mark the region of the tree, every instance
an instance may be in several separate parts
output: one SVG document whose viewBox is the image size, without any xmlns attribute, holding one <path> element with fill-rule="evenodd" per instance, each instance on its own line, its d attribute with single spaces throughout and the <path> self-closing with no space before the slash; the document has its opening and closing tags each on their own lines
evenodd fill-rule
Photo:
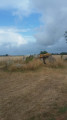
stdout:
<svg viewBox="0 0 67 120">
<path fill-rule="evenodd" d="M 5 56 L 9 56 L 7 53 Z"/>
<path fill-rule="evenodd" d="M 45 54 L 49 52 L 46 51 L 41 51 L 40 54 Z"/>
<path fill-rule="evenodd" d="M 60 55 L 67 55 L 67 52 L 61 52 Z"/>
</svg>

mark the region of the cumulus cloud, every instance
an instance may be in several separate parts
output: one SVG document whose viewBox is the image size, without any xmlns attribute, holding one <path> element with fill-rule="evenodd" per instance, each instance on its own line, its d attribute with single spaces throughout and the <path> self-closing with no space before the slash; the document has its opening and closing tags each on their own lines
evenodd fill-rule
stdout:
<svg viewBox="0 0 67 120">
<path fill-rule="evenodd" d="M 67 1 L 65 0 L 60 1 L 62 0 L 57 1 L 59 0 L 46 0 L 48 1 L 44 0 L 39 1 L 41 0 L 33 0 L 35 1 L 31 0 L 33 1 L 33 5 L 38 12 L 41 13 L 42 16 L 41 16 L 40 20 L 43 24 L 44 25 L 39 28 L 38 27 L 38 31 L 35 36 L 37 40 L 37 42 L 40 42 L 38 43 L 46 45 L 48 46 L 54 44 L 59 41 L 62 37 L 63 35 L 64 37 L 64 33 L 67 29 L 67 25 L 66 27 L 67 23 L 67 8 L 66 4 L 67 6 Z"/>
<path fill-rule="evenodd" d="M 9 46 L 14 47 L 20 47 L 22 45 L 26 44 L 30 41 L 31 41 L 32 38 L 34 42 L 34 38 L 31 36 L 25 36 L 19 33 L 22 32 L 27 32 L 27 30 L 23 29 L 9 28 L 1 28 L 0 31 L 0 46 L 11 47 Z"/>
</svg>

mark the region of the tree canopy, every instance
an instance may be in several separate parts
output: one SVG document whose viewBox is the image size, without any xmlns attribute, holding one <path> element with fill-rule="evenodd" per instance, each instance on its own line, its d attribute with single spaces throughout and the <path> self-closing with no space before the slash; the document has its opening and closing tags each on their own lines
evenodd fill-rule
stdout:
<svg viewBox="0 0 67 120">
<path fill-rule="evenodd" d="M 40 54 L 45 54 L 49 52 L 46 51 L 41 51 Z"/>
</svg>

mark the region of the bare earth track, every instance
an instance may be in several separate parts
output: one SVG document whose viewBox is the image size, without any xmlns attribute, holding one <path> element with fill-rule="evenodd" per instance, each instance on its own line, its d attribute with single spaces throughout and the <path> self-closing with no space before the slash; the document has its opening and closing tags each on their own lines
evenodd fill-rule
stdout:
<svg viewBox="0 0 67 120">
<path fill-rule="evenodd" d="M 67 120 L 67 70 L 66 68 L 60 69 L 60 68 L 58 69 L 43 67 L 40 69 L 35 71 L 21 72 L 8 72 L 0 71 L 0 120 Z"/>
</svg>

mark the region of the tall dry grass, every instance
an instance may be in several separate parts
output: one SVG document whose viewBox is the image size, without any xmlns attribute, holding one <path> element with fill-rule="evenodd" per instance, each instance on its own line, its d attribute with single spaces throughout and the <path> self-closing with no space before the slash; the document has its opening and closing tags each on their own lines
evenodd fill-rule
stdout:
<svg viewBox="0 0 67 120">
<path fill-rule="evenodd" d="M 19 71 L 32 70 L 36 70 L 37 69 L 43 65 L 43 62 L 41 60 L 37 59 L 33 59 L 33 60 L 27 63 L 21 64 L 22 63 L 17 64 L 19 63 L 14 63 L 10 65 L 9 65 L 5 68 L 10 71 Z"/>
<path fill-rule="evenodd" d="M 56 68 L 64 68 L 66 65 L 67 67 L 67 65 L 64 60 L 60 59 L 55 59 L 57 60 L 53 62 L 49 62 L 47 59 L 46 64 L 47 67 Z"/>
<path fill-rule="evenodd" d="M 5 61 L 0 61 L 0 70 L 2 67 L 2 70 L 13 71 L 20 71 L 31 70 L 35 70 L 43 66 L 45 67 L 52 68 L 62 68 L 67 67 L 67 63 L 63 60 L 60 58 L 55 57 L 57 58 L 54 60 L 54 58 L 51 58 L 46 60 L 46 64 L 43 64 L 43 61 L 39 59 L 35 58 L 31 59 L 30 58 L 26 59 L 26 61 L 21 60 L 23 59 L 17 59 L 13 60 L 15 59 L 11 60 L 10 58 L 10 60 L 8 59 L 7 61 L 3 60 Z"/>
</svg>

